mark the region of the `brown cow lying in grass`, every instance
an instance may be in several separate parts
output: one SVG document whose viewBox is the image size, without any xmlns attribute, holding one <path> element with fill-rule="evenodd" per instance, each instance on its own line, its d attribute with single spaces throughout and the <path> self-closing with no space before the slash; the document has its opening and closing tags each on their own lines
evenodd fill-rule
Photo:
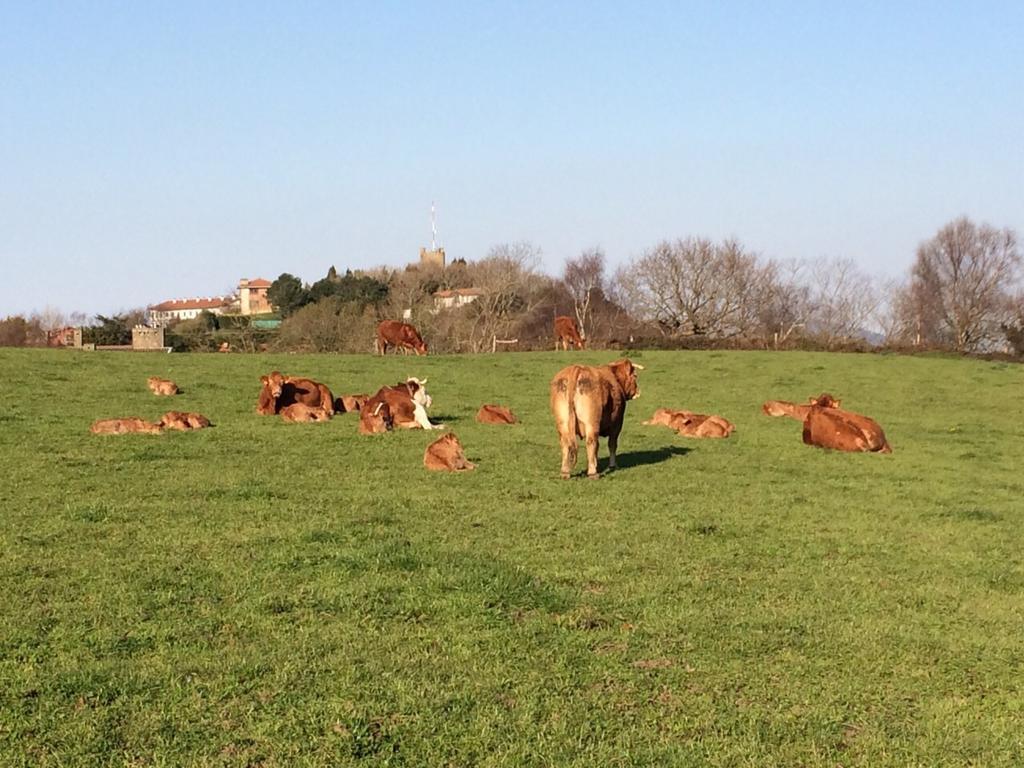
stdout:
<svg viewBox="0 0 1024 768">
<path fill-rule="evenodd" d="M 550 382 L 550 403 L 555 419 L 562 452 L 561 477 L 567 479 L 576 465 L 579 438 L 584 438 L 587 452 L 588 477 L 596 479 L 599 475 L 597 469 L 598 437 L 608 437 L 609 468 L 615 468 L 617 443 L 624 417 L 626 402 L 639 396 L 639 389 L 635 371 L 644 369 L 626 358 L 603 366 L 571 365 L 561 370 Z"/>
<path fill-rule="evenodd" d="M 452 432 L 444 435 L 432 443 L 426 448 L 424 456 L 424 465 L 428 470 L 437 471 L 451 471 L 455 472 L 475 470 L 475 465 L 467 460 L 463 448 L 458 438 Z"/>
<path fill-rule="evenodd" d="M 89 431 L 94 434 L 121 434 L 134 433 L 157 434 L 162 433 L 162 426 L 158 423 L 151 422 L 135 417 L 124 418 L 104 419 L 93 422 Z"/>
<path fill-rule="evenodd" d="M 336 413 L 348 413 L 361 410 L 362 406 L 369 398 L 369 394 L 356 394 L 352 395 L 344 395 L 335 399 L 334 409 Z"/>
<path fill-rule="evenodd" d="M 158 423 L 160 427 L 167 429 L 171 429 L 183 431 L 205 428 L 212 426 L 208 418 L 200 414 L 192 412 L 168 411 L 161 419 Z"/>
<path fill-rule="evenodd" d="M 510 425 L 518 423 L 518 420 L 511 410 L 503 406 L 491 404 L 485 404 L 481 406 L 476 415 L 476 421 L 483 424 L 487 424 Z"/>
<path fill-rule="evenodd" d="M 393 420 L 388 403 L 382 400 L 368 407 L 364 407 L 360 410 L 359 433 L 368 435 L 383 433 L 393 429 Z"/>
<path fill-rule="evenodd" d="M 799 405 L 783 401 L 767 401 L 762 408 L 766 414 L 774 416 L 786 416 L 803 421 L 802 439 L 805 444 L 847 452 L 867 452 L 892 453 L 891 448 L 880 425 L 872 419 L 863 415 L 841 409 L 840 401 L 825 393 L 816 398 L 809 398 L 809 405 Z"/>
<path fill-rule="evenodd" d="M 705 415 L 683 410 L 672 410 L 661 408 L 656 410 L 651 419 L 642 423 L 646 425 L 663 425 L 675 430 L 681 435 L 689 437 L 702 438 L 727 438 L 735 430 L 735 426 L 725 418 L 715 415 Z"/>
<path fill-rule="evenodd" d="M 328 421 L 332 418 L 333 411 L 329 411 L 319 407 L 312 407 L 303 403 L 294 403 L 281 409 L 278 413 L 284 421 L 302 423 Z"/>
<path fill-rule="evenodd" d="M 328 386 L 307 378 L 284 376 L 277 370 L 268 375 L 261 377 L 261 387 L 256 410 L 259 415 L 273 415 L 279 413 L 282 408 L 298 403 L 334 413 L 334 399 Z"/>
<path fill-rule="evenodd" d="M 147 380 L 147 387 L 156 395 L 167 396 L 171 396 L 179 394 L 179 389 L 173 381 L 156 377 L 149 377 Z"/>
<path fill-rule="evenodd" d="M 362 406 L 360 413 L 361 420 L 360 432 L 364 434 L 380 431 L 371 429 L 371 421 L 377 421 L 381 417 L 376 407 L 381 403 L 386 404 L 393 426 L 410 429 L 444 429 L 443 425 L 430 423 L 426 410 L 432 403 L 431 397 L 427 394 L 424 386 L 426 379 L 421 381 L 411 376 L 407 381 L 388 387 L 383 387 Z"/>
</svg>

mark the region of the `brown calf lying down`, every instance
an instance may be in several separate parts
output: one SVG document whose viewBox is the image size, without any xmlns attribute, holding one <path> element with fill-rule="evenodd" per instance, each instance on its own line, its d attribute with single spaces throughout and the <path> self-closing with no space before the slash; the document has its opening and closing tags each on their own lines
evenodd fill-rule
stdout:
<svg viewBox="0 0 1024 768">
<path fill-rule="evenodd" d="M 295 403 L 300 403 L 324 410 L 334 411 L 334 398 L 327 386 L 308 378 L 284 376 L 277 370 L 268 375 L 261 377 L 261 387 L 256 410 L 259 415 L 272 415 L 279 413 L 281 409 Z"/>
<path fill-rule="evenodd" d="M 437 471 L 451 471 L 456 472 L 473 470 L 476 466 L 466 458 L 461 443 L 453 433 L 448 433 L 439 438 L 427 447 L 424 456 L 424 465 L 428 470 Z"/>
<path fill-rule="evenodd" d="M 358 411 L 362 408 L 362 406 L 369 398 L 369 394 L 355 394 L 353 395 L 344 395 L 335 399 L 334 409 L 336 413 L 348 413 Z"/>
<path fill-rule="evenodd" d="M 283 420 L 290 422 L 318 422 L 330 420 L 333 412 L 319 407 L 312 407 L 302 403 L 294 403 L 281 409 L 279 413 Z"/>
<path fill-rule="evenodd" d="M 568 479 L 576 463 L 579 437 L 585 438 L 589 478 L 597 478 L 598 438 L 608 437 L 609 469 L 616 466 L 617 441 L 621 430 L 627 401 L 640 395 L 635 371 L 643 369 L 626 358 L 603 366 L 571 365 L 561 370 L 550 382 L 550 402 L 559 436 L 562 456 L 561 477 Z"/>
<path fill-rule="evenodd" d="M 518 420 L 511 410 L 503 406 L 491 404 L 485 404 L 481 406 L 476 415 L 477 422 L 484 424 L 510 425 L 518 423 Z"/>
<path fill-rule="evenodd" d="M 662 425 L 676 430 L 678 434 L 689 437 L 702 438 L 727 438 L 735 430 L 735 426 L 725 418 L 715 415 L 705 415 L 683 410 L 671 410 L 662 408 L 656 410 L 651 419 L 642 423 L 646 425 Z"/>
<path fill-rule="evenodd" d="M 359 433 L 367 435 L 383 433 L 392 430 L 394 425 L 390 409 L 386 401 L 381 400 L 370 406 L 361 408 L 360 412 Z"/>
<path fill-rule="evenodd" d="M 808 445 L 849 452 L 868 452 L 891 453 L 891 448 L 880 425 L 869 417 L 841 409 L 841 402 L 829 394 L 824 393 L 816 398 L 810 398 L 807 406 L 783 401 L 767 401 L 762 408 L 765 413 L 772 416 L 786 416 L 803 421 L 803 442 Z"/>
<path fill-rule="evenodd" d="M 443 425 L 430 423 L 425 409 L 431 405 L 432 399 L 426 392 L 424 385 L 426 380 L 421 381 L 415 378 L 410 378 L 405 381 L 390 387 L 383 387 L 372 397 L 364 403 L 360 411 L 360 433 L 369 434 L 379 430 L 381 414 L 377 409 L 378 404 L 385 403 L 393 426 L 410 429 L 443 429 Z M 372 428 L 375 423 L 377 428 Z"/>
<path fill-rule="evenodd" d="M 158 434 L 163 430 L 160 424 L 151 422 L 135 417 L 123 418 L 105 419 L 94 421 L 90 428 L 90 432 L 94 434 L 120 434 L 135 433 Z"/>
<path fill-rule="evenodd" d="M 178 395 L 179 389 L 173 381 L 156 377 L 149 377 L 147 380 L 147 386 L 156 395 L 167 396 Z"/>
<path fill-rule="evenodd" d="M 171 429 L 183 431 L 205 428 L 211 426 L 210 420 L 200 414 L 192 412 L 168 411 L 161 419 L 158 423 L 160 427 L 167 429 Z"/>
</svg>

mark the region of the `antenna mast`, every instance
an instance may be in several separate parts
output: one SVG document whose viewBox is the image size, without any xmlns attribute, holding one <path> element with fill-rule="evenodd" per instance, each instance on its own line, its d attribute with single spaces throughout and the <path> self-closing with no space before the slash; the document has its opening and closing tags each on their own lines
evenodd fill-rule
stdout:
<svg viewBox="0 0 1024 768">
<path fill-rule="evenodd" d="M 436 230 L 436 214 L 434 201 L 431 202 L 431 230 L 432 234 L 431 247 L 432 252 L 437 250 L 436 242 L 437 231 Z"/>
</svg>

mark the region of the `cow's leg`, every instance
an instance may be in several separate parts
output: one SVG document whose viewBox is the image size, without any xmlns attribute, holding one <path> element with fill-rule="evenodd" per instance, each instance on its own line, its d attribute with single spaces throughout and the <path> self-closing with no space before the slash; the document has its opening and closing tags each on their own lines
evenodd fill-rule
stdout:
<svg viewBox="0 0 1024 768">
<path fill-rule="evenodd" d="M 578 440 L 575 434 L 570 435 L 564 430 L 560 429 L 560 441 L 562 454 L 561 475 L 561 479 L 568 479 L 570 476 L 577 462 L 578 446 Z"/>
<path fill-rule="evenodd" d="M 609 454 L 609 469 L 615 469 L 617 466 L 616 461 L 616 457 L 618 434 L 610 434 L 607 442 Z"/>
<path fill-rule="evenodd" d="M 588 432 L 585 439 L 586 445 L 588 469 L 588 478 L 595 479 L 599 478 L 598 465 L 598 457 L 599 439 L 597 431 Z"/>
<path fill-rule="evenodd" d="M 416 423 L 426 430 L 437 429 L 443 429 L 445 425 L 439 424 L 434 425 L 430 422 L 425 409 L 423 405 L 417 402 L 413 401 L 414 405 L 414 418 Z"/>
</svg>

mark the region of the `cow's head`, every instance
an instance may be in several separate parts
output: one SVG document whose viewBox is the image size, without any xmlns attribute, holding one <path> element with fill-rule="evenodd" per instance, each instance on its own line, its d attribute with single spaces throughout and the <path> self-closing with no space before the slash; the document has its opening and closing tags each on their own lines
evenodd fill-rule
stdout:
<svg viewBox="0 0 1024 768">
<path fill-rule="evenodd" d="M 635 399 L 640 396 L 640 391 L 636 375 L 636 370 L 643 370 L 643 366 L 637 364 L 633 364 L 628 358 L 616 361 L 608 365 L 622 389 L 627 399 Z"/>
<path fill-rule="evenodd" d="M 428 355 L 428 349 L 426 343 L 422 339 L 418 339 L 414 341 L 414 349 L 417 355 Z"/>
<path fill-rule="evenodd" d="M 823 393 L 815 398 L 809 398 L 809 405 L 825 408 L 832 408 L 836 409 L 840 408 L 841 402 L 828 393 Z"/>
<path fill-rule="evenodd" d="M 260 377 L 261 383 L 275 400 L 281 396 L 282 391 L 285 381 L 285 377 L 278 371 L 273 371 L 271 374 Z"/>
<path fill-rule="evenodd" d="M 367 408 L 363 408 L 360 412 L 360 419 L 359 432 L 363 434 L 374 434 L 386 432 L 393 428 L 393 418 L 389 407 L 386 402 L 380 401 L 371 407 Z"/>
<path fill-rule="evenodd" d="M 408 389 L 413 400 L 421 405 L 425 408 L 430 408 L 432 404 L 432 397 L 425 391 L 425 386 L 427 379 L 420 380 L 415 377 L 408 377 L 405 384 Z"/>
</svg>

